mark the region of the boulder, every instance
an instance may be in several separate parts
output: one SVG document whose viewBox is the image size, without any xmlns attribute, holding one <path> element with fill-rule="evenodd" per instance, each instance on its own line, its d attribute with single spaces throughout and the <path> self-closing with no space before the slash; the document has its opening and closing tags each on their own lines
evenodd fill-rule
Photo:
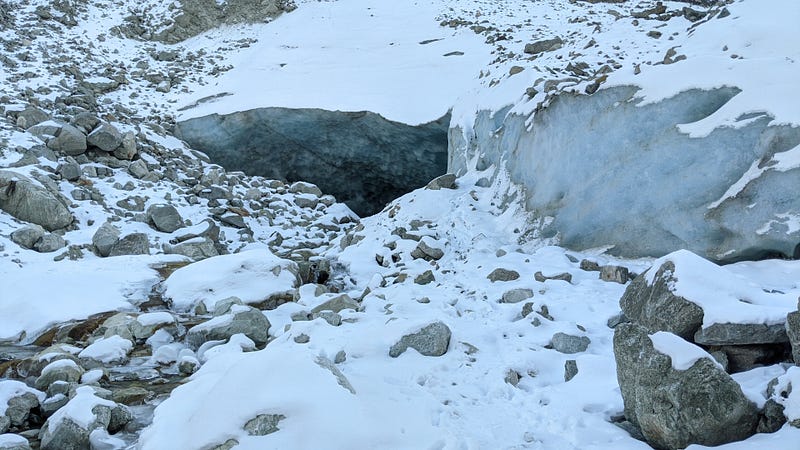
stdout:
<svg viewBox="0 0 800 450">
<path fill-rule="evenodd" d="M 347 294 L 337 294 L 339 295 L 334 295 L 328 300 L 315 307 L 311 311 L 312 314 L 320 313 L 322 311 L 331 311 L 335 313 L 338 313 L 345 309 L 357 310 L 360 305 Z"/>
<path fill-rule="evenodd" d="M 63 237 L 56 234 L 49 233 L 43 236 L 35 243 L 34 248 L 37 252 L 44 253 L 48 253 L 53 252 L 62 248 L 66 246 L 66 242 Z"/>
<path fill-rule="evenodd" d="M 534 294 L 533 290 L 526 288 L 516 288 L 503 293 L 501 300 L 502 303 L 517 303 L 527 299 L 532 298 Z"/>
<path fill-rule="evenodd" d="M 0 450 L 31 450 L 28 440 L 24 437 L 19 435 L 13 434 L 2 434 L 0 437 Z M 2 430 L 1 426 L 0 430 Z"/>
<path fill-rule="evenodd" d="M 203 343 L 214 340 L 226 340 L 235 334 L 242 333 L 258 345 L 266 345 L 270 323 L 261 311 L 252 307 L 241 305 L 232 305 L 228 313 L 213 318 L 190 329 L 187 334 L 187 343 L 194 349 L 198 349 Z"/>
<path fill-rule="evenodd" d="M 39 225 L 49 231 L 63 228 L 72 223 L 73 217 L 66 205 L 66 200 L 62 201 L 54 194 L 35 184 L 29 179 L 12 171 L 0 170 L 0 209 L 22 221 Z"/>
<path fill-rule="evenodd" d="M 50 119 L 49 115 L 42 110 L 29 104 L 25 109 L 17 114 L 17 124 L 21 127 L 27 129 L 46 121 Z"/>
<path fill-rule="evenodd" d="M 142 233 L 133 233 L 123 237 L 112 246 L 109 252 L 108 256 L 133 255 L 145 255 L 150 254 L 148 234 Z"/>
<path fill-rule="evenodd" d="M 102 225 L 101 225 L 92 237 L 92 243 L 95 247 L 99 255 L 104 257 L 109 256 L 112 249 L 119 240 L 120 232 L 118 228 L 109 222 L 106 222 Z"/>
<path fill-rule="evenodd" d="M 63 381 L 69 383 L 75 383 L 79 382 L 85 370 L 71 359 L 61 359 L 52 362 L 43 368 L 40 375 L 36 380 L 35 385 L 37 389 L 45 390 L 53 383 L 57 381 Z"/>
<path fill-rule="evenodd" d="M 555 38 L 538 41 L 533 43 L 529 43 L 525 45 L 524 49 L 524 53 L 533 55 L 545 52 L 553 51 L 561 48 L 563 44 L 563 40 L 559 37 L 555 37 Z"/>
<path fill-rule="evenodd" d="M 434 247 L 430 246 L 426 241 L 426 239 L 421 239 L 417 246 L 411 253 L 412 258 L 417 259 L 423 259 L 429 261 L 433 261 L 441 259 L 445 253 L 441 249 Z"/>
<path fill-rule="evenodd" d="M 784 343 L 789 341 L 787 336 L 785 323 L 780 323 L 769 325 L 765 324 L 729 323 L 714 323 L 707 327 L 702 328 L 694 334 L 694 342 L 698 344 L 707 345 L 739 345 Z"/>
<path fill-rule="evenodd" d="M 64 123 L 57 123 L 55 130 L 51 127 L 45 124 L 50 124 L 54 122 L 47 121 L 43 124 L 37 125 L 27 130 L 38 137 L 43 138 L 46 142 L 47 147 L 54 151 L 63 153 L 70 156 L 76 156 L 84 153 L 87 148 L 86 136 L 77 128 L 71 125 Z M 54 131 L 49 137 L 48 135 L 50 131 Z"/>
<path fill-rule="evenodd" d="M 81 386 L 76 389 L 74 397 L 65 405 L 48 418 L 40 432 L 41 450 L 83 450 L 91 448 L 89 438 L 92 431 L 99 428 L 104 429 L 108 428 L 111 421 L 112 411 L 117 405 L 113 402 L 96 396 L 94 389 L 88 386 Z"/>
<path fill-rule="evenodd" d="M 182 255 L 197 261 L 220 255 L 214 243 L 211 239 L 199 237 L 179 244 L 174 246 L 166 245 L 163 246 L 164 253 L 169 254 L 177 254 Z"/>
<path fill-rule="evenodd" d="M 0 383 L 0 405 L 5 405 L 4 411 L 0 415 L 0 434 L 4 433 L 10 426 L 18 427 L 23 425 L 27 420 L 32 409 L 38 408 L 41 402 L 45 397 L 44 393 L 29 387 L 24 383 L 14 380 L 2 380 Z"/>
<path fill-rule="evenodd" d="M 46 232 L 40 225 L 34 225 L 29 225 L 14 231 L 10 234 L 11 241 L 27 249 L 33 249 L 36 242 L 44 236 Z"/>
<path fill-rule="evenodd" d="M 628 268 L 622 266 L 610 265 L 605 265 L 600 268 L 600 272 L 599 276 L 601 280 L 609 282 L 614 282 L 618 283 L 623 284 L 627 283 L 629 276 L 629 272 Z"/>
<path fill-rule="evenodd" d="M 425 356 L 443 356 L 447 351 L 451 336 L 451 332 L 448 326 L 441 321 L 437 321 L 422 328 L 418 331 L 404 336 L 390 348 L 389 353 L 390 357 L 398 357 L 409 348 L 413 348 L 421 354 Z"/>
<path fill-rule="evenodd" d="M 487 277 L 491 282 L 504 281 L 511 281 L 519 279 L 520 275 L 517 271 L 508 269 L 501 268 L 497 268 L 492 271 Z"/>
<path fill-rule="evenodd" d="M 739 385 L 703 350 L 671 333 L 659 332 L 649 335 L 647 329 L 635 324 L 621 324 L 615 329 L 614 346 L 618 380 L 623 397 L 625 417 L 640 429 L 649 444 L 660 449 L 681 449 L 693 444 L 713 446 L 745 439 L 755 433 L 759 419 L 757 407 L 743 394 Z"/>
<path fill-rule="evenodd" d="M 558 332 L 560 333 L 555 333 L 551 339 L 551 344 L 554 350 L 566 354 L 572 354 L 582 352 L 586 350 L 591 342 L 589 338 L 585 336 L 576 336 Z"/>
<path fill-rule="evenodd" d="M 180 214 L 174 206 L 166 204 L 154 204 L 147 208 L 147 217 L 148 221 L 156 230 L 167 233 L 171 233 L 179 229 L 184 227 L 183 219 Z"/>
</svg>

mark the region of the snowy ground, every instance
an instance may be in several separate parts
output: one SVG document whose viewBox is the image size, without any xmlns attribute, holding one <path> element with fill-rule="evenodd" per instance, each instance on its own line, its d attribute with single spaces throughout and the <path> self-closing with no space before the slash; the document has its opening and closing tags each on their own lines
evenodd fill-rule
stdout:
<svg viewBox="0 0 800 450">
<path fill-rule="evenodd" d="M 607 320 L 618 312 L 624 285 L 599 281 L 597 273 L 580 270 L 577 261 L 588 257 L 602 264 L 619 264 L 641 274 L 653 261 L 613 259 L 598 251 L 575 253 L 525 233 L 528 219 L 513 199 L 514 188 L 500 182 L 489 188 L 474 186 L 480 174 L 469 174 L 452 190 L 420 190 L 399 199 L 382 213 L 362 220 L 361 241 L 342 250 L 337 246 L 342 234 L 300 227 L 302 211 L 291 207 L 292 196 L 272 190 L 268 193 L 290 207 L 275 219 L 248 217 L 256 242 L 247 247 L 229 228 L 228 248 L 264 251 L 280 232 L 286 247 L 313 240 L 319 252 L 348 266 L 343 287 L 355 299 L 364 295 L 361 311 L 342 311 L 343 324 L 335 328 L 323 320 L 292 321 L 291 315 L 319 304 L 311 289 L 301 289 L 300 300 L 267 312 L 272 340 L 263 351 L 242 352 L 239 343 L 219 347 L 196 375 L 156 409 L 155 422 L 137 445 L 144 449 L 206 448 L 236 438 L 240 448 L 649 449 L 610 422 L 623 411 Z M 695 27 L 684 17 L 631 19 L 630 13 L 654 7 L 655 2 L 615 4 L 547 1 L 371 1 L 300 2 L 299 9 L 268 24 L 218 29 L 175 46 L 121 39 L 108 33 L 123 17 L 114 2 L 87 1 L 77 28 L 32 26 L 34 9 L 46 1 L 14 2 L 21 31 L 0 30 L 17 65 L 0 69 L 3 107 L 17 111 L 32 97 L 46 107 L 79 83 L 61 67 L 65 58 L 98 77 L 126 81 L 100 97 L 100 109 L 121 127 L 143 133 L 180 153 L 182 144 L 159 135 L 150 125 L 214 112 L 223 113 L 264 105 L 376 111 L 388 118 L 413 124 L 435 119 L 455 104 L 458 120 L 466 123 L 475 110 L 513 105 L 531 111 L 548 97 L 545 79 L 559 79 L 558 89 L 582 89 L 602 78 L 607 85 L 634 82 L 644 87 L 647 101 L 667 97 L 679 89 L 736 83 L 744 92 L 712 121 L 693 125 L 684 131 L 702 135 L 712 126 L 730 125 L 744 113 L 767 111 L 780 123 L 799 123 L 796 90 L 787 84 L 798 80 L 797 26 L 800 10 L 793 1 L 733 2 L 729 16 Z M 3 213 L 0 224 L 0 340 L 28 341 L 55 323 L 109 310 L 135 310 L 159 280 L 152 264 L 177 260 L 175 256 L 97 258 L 88 251 L 80 261 L 53 261 L 53 255 L 23 250 L 8 238 L 19 223 Z M 448 352 L 442 357 L 423 357 L 412 350 L 392 359 L 387 351 L 402 336 L 438 319 L 447 324 L 453 333 Z M 798 296 L 797 263 L 768 261 L 735 265 L 727 275 Z M 110 205 L 130 196 L 111 186 L 131 182 L 149 204 L 164 201 L 174 188 L 167 181 L 145 185 L 121 171 L 97 187 Z M 719 447 L 725 449 L 763 448 L 797 450 L 800 430 L 787 426 L 778 432 Z M 73 210 L 81 226 L 64 236 L 72 244 L 87 244 L 107 212 L 85 201 Z M 9 144 L 0 154 L 3 169 L 20 159 L 14 147 L 27 148 L 39 142 L 10 123 L 1 123 L 0 138 Z M 256 414 L 283 414 L 279 432 L 263 437 L 247 436 L 240 427 Z M 590 337 L 587 351 L 568 356 L 547 347 L 556 332 Z M 398 237 L 397 226 L 445 251 L 436 264 L 409 257 L 417 241 Z M 524 44 L 556 36 L 565 40 L 563 48 L 535 57 L 523 53 Z M 763 396 L 767 382 L 786 368 L 751 373 L 748 391 Z M 175 200 L 182 216 L 197 224 L 209 215 L 201 207 Z M 158 244 L 170 239 L 131 219 L 120 223 L 124 232 L 150 232 Z M 500 303 L 503 294 L 514 288 L 532 289 L 534 297 L 518 303 Z M 519 272 L 519 280 L 491 283 L 486 276 L 498 267 Z M 673 46 L 687 61 L 656 65 Z M 153 57 L 161 50 L 175 50 L 185 66 Z M 545 275 L 572 274 L 572 281 L 534 281 L 537 270 Z M 223 258 L 204 261 L 210 273 L 227 274 Z M 588 63 L 587 75 L 576 76 L 566 68 L 572 60 Z M 578 376 L 564 382 L 565 361 L 576 360 Z M 423 286 L 413 280 L 428 269 L 436 280 Z M 237 293 L 246 298 L 252 280 L 243 277 Z M 194 303 L 185 290 L 175 296 L 178 306 Z M 225 95 L 182 111 L 178 109 L 219 93 Z M 170 80 L 169 93 L 155 90 L 165 76 Z M 329 363 L 343 350 L 347 357 L 332 370 Z M 787 411 L 800 416 L 797 396 Z M 685 3 L 663 2 L 671 10 L 680 10 Z M 398 253 L 400 260 L 379 266 L 376 255 L 389 262 Z M 523 304 L 532 301 L 532 312 L 523 316 Z M 67 194 L 73 186 L 63 181 L 59 187 Z M 150 68 L 135 73 L 140 60 Z M 615 71 L 605 81 L 604 65 Z M 525 69 L 510 76 L 513 66 Z"/>
</svg>

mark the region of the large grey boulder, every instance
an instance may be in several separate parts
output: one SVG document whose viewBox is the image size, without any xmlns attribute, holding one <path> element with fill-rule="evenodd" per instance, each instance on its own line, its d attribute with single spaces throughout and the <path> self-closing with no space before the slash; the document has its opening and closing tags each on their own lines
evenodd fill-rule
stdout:
<svg viewBox="0 0 800 450">
<path fill-rule="evenodd" d="M 714 261 L 732 261 L 757 258 L 778 253 L 792 257 L 800 237 L 800 229 L 792 226 L 791 218 L 800 214 L 800 198 L 795 191 L 800 182 L 800 167 L 792 165 L 800 142 L 800 127 L 779 124 L 766 114 L 730 127 L 718 127 L 699 137 L 682 131 L 679 124 L 701 123 L 737 96 L 740 90 L 732 86 L 708 90 L 690 89 L 660 101 L 644 103 L 641 89 L 635 86 L 620 86 L 599 90 L 592 95 L 561 93 L 533 116 L 506 112 L 510 109 L 478 111 L 474 123 L 449 129 L 449 170 L 459 175 L 492 167 L 506 171 L 511 181 L 524 187 L 525 205 L 542 223 L 534 231 L 545 237 L 558 236 L 560 245 L 578 250 L 613 245 L 609 252 L 625 256 L 661 256 L 683 247 Z"/>
<path fill-rule="evenodd" d="M 52 362 L 43 368 L 40 375 L 35 382 L 36 389 L 45 390 L 53 383 L 57 381 L 63 381 L 69 383 L 76 383 L 80 381 L 81 377 L 86 371 L 72 359 L 61 359 Z"/>
<path fill-rule="evenodd" d="M 103 151 L 107 152 L 111 152 L 121 145 L 123 140 L 123 136 L 116 127 L 106 123 L 103 123 L 92 131 L 86 138 L 88 144 L 98 148 Z"/>
<path fill-rule="evenodd" d="M 210 239 L 201 237 L 198 237 L 174 246 L 164 244 L 163 249 L 164 253 L 169 254 L 177 254 L 185 256 L 197 261 L 219 255 L 219 252 L 216 247 L 214 242 Z"/>
<path fill-rule="evenodd" d="M 551 344 L 554 350 L 566 354 L 573 354 L 582 352 L 586 350 L 591 342 L 589 338 L 585 336 L 577 336 L 559 332 L 560 333 L 555 333 L 551 339 Z"/>
<path fill-rule="evenodd" d="M 143 233 L 133 233 L 123 237 L 112 246 L 109 252 L 108 256 L 133 255 L 143 255 L 150 254 L 149 245 L 149 240 L 147 234 Z"/>
<path fill-rule="evenodd" d="M 45 423 L 40 432 L 41 450 L 85 450 L 90 448 L 89 436 L 94 429 L 107 429 L 112 422 L 112 411 L 117 405 L 113 402 L 96 396 L 93 388 L 87 386 L 77 387 L 74 397 L 64 406 L 53 414 Z"/>
<path fill-rule="evenodd" d="M 171 233 L 179 229 L 184 227 L 183 219 L 180 214 L 174 206 L 166 204 L 155 204 L 148 207 L 147 212 L 146 211 L 148 222 L 157 230 L 167 233 Z"/>
<path fill-rule="evenodd" d="M 418 331 L 404 336 L 390 348 L 389 353 L 390 357 L 398 357 L 409 348 L 413 348 L 421 354 L 425 356 L 443 356 L 447 351 L 451 336 L 451 332 L 448 326 L 441 321 L 437 321 L 422 328 Z"/>
<path fill-rule="evenodd" d="M 80 155 L 86 151 L 87 147 L 86 137 L 81 130 L 72 125 L 61 122 L 51 121 L 47 121 L 29 128 L 28 132 L 38 137 L 46 142 L 47 147 L 54 151 L 61 152 L 67 155 L 72 156 Z"/>
<path fill-rule="evenodd" d="M 115 244 L 119 241 L 120 233 L 119 229 L 109 222 L 106 222 L 102 225 L 101 225 L 92 237 L 92 243 L 95 247 L 99 255 L 104 257 L 109 256 L 110 253 Z"/>
<path fill-rule="evenodd" d="M 187 342 L 192 348 L 196 349 L 206 342 L 216 340 L 226 340 L 235 334 L 243 334 L 252 340 L 258 345 L 262 345 L 267 342 L 270 323 L 261 311 L 252 307 L 241 305 L 232 305 L 229 312 L 211 319 L 190 329 L 187 334 Z"/>
<path fill-rule="evenodd" d="M 27 129 L 46 121 L 50 118 L 48 114 L 42 110 L 29 104 L 24 110 L 18 113 L 17 118 L 17 124 L 21 127 Z"/>
<path fill-rule="evenodd" d="M 28 178 L 11 171 L 0 170 L 0 209 L 20 220 L 39 225 L 49 231 L 64 228 L 73 222 L 73 216 L 65 205 L 66 201 L 62 201 L 54 194 L 35 184 Z"/>
<path fill-rule="evenodd" d="M 40 403 L 45 397 L 44 393 L 29 387 L 25 384 L 19 381 L 13 380 L 1 380 L 0 385 L 0 402 L 5 402 L 6 407 L 4 413 L 0 415 L 0 434 L 4 433 L 10 426 L 22 426 L 28 418 L 32 409 L 39 407 Z"/>
<path fill-rule="evenodd" d="M 673 354 L 666 354 L 664 349 L 658 350 L 645 328 L 635 324 L 621 324 L 616 328 L 614 336 L 614 350 L 617 367 L 617 375 L 624 402 L 625 417 L 639 428 L 646 439 L 654 447 L 664 449 L 681 449 L 691 444 L 714 446 L 745 439 L 755 433 L 759 418 L 756 406 L 743 394 L 739 385 L 706 353 L 697 347 L 669 333 L 658 333 L 658 337 L 668 342 L 667 347 L 675 350 Z M 682 355 L 695 355 L 686 360 Z"/>
<path fill-rule="evenodd" d="M 27 249 L 33 249 L 35 243 L 45 235 L 46 231 L 39 225 L 29 225 L 14 231 L 10 234 L 11 241 Z"/>
</svg>

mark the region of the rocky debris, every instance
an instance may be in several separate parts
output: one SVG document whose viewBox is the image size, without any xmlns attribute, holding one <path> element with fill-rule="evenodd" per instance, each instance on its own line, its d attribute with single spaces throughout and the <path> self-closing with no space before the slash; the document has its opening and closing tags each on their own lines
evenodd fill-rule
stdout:
<svg viewBox="0 0 800 450">
<path fill-rule="evenodd" d="M 568 354 L 573 354 L 582 352 L 586 350 L 591 342 L 589 338 L 585 336 L 577 336 L 559 332 L 554 334 L 550 343 L 553 349 L 561 353 Z"/>
<path fill-rule="evenodd" d="M 72 223 L 73 216 L 65 205 L 67 202 L 48 190 L 34 184 L 30 179 L 12 171 L 0 170 L 0 209 L 22 221 L 39 225 L 48 231 L 52 231 L 63 228 Z"/>
<path fill-rule="evenodd" d="M 421 239 L 415 249 L 411 253 L 412 258 L 417 259 L 424 259 L 430 261 L 435 261 L 440 259 L 444 256 L 444 252 L 440 249 L 430 245 L 425 241 L 428 239 Z"/>
<path fill-rule="evenodd" d="M 156 230 L 167 233 L 171 233 L 185 226 L 182 217 L 174 206 L 166 204 L 154 204 L 147 208 L 147 220 Z"/>
<path fill-rule="evenodd" d="M 509 269 L 497 268 L 492 271 L 487 277 L 491 282 L 504 281 L 511 281 L 519 279 L 520 275 L 517 271 Z"/>
<path fill-rule="evenodd" d="M 634 324 L 622 324 L 616 328 L 614 336 L 614 350 L 617 363 L 617 374 L 625 406 L 625 417 L 640 429 L 647 441 L 654 447 L 668 449 L 680 449 L 692 444 L 714 446 L 747 438 L 755 432 L 758 422 L 758 409 L 743 393 L 739 385 L 706 353 L 699 348 L 670 333 L 657 333 L 658 337 L 666 342 L 663 347 L 672 349 L 670 354 L 663 353 L 661 339 L 657 344 L 644 327 Z"/>
<path fill-rule="evenodd" d="M 451 331 L 447 325 L 439 321 L 425 326 L 418 331 L 404 336 L 395 344 L 390 349 L 388 354 L 392 357 L 398 357 L 409 348 L 413 348 L 421 354 L 425 356 L 440 356 L 446 354 L 451 338 Z"/>
<path fill-rule="evenodd" d="M 232 305 L 229 312 L 215 317 L 208 321 L 195 326 L 188 331 L 186 339 L 188 344 L 195 349 L 199 348 L 203 343 L 214 340 L 224 341 L 236 334 L 243 334 L 252 340 L 257 345 L 265 345 L 268 339 L 268 332 L 271 325 L 262 312 L 252 307 L 241 305 Z"/>
<path fill-rule="evenodd" d="M 546 276 L 541 271 L 537 271 L 534 275 L 534 279 L 538 282 L 544 282 L 548 280 L 554 280 L 565 281 L 570 284 L 572 280 L 572 276 L 570 273 L 566 272 L 558 274 Z"/>
<path fill-rule="evenodd" d="M 517 303 L 528 299 L 534 296 L 533 290 L 526 288 L 517 288 L 505 292 L 502 296 L 501 301 L 503 303 Z"/>
</svg>

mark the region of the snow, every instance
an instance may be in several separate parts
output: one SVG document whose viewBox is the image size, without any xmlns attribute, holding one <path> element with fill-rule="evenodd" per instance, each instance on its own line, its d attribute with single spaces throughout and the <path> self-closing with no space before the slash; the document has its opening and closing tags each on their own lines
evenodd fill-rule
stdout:
<svg viewBox="0 0 800 450">
<path fill-rule="evenodd" d="M 294 288 L 296 278 L 292 271 L 295 265 L 271 254 L 268 249 L 243 251 L 237 254 L 226 255 L 197 262 L 177 270 L 165 281 L 165 297 L 170 298 L 175 309 L 187 310 L 201 302 L 205 304 L 208 309 L 212 310 L 217 302 L 232 296 L 238 297 L 245 303 L 255 303 L 266 299 L 272 294 L 285 292 Z"/>
<path fill-rule="evenodd" d="M 10 448 L 16 445 L 28 445 L 29 443 L 27 439 L 19 435 L 7 433 L 8 434 L 0 434 L 0 446 L 5 446 L 6 448 Z"/>
<path fill-rule="evenodd" d="M 746 397 L 756 404 L 758 408 L 762 408 L 766 402 L 767 398 L 767 386 L 772 380 L 781 376 L 786 372 L 786 369 L 780 365 L 771 365 L 773 366 L 758 367 L 745 372 L 730 375 L 740 386 Z"/>
<path fill-rule="evenodd" d="M 775 388 L 775 392 L 788 391 L 791 386 L 791 393 L 785 398 L 777 395 L 776 400 L 780 404 L 784 406 L 784 414 L 789 422 L 795 422 L 800 420 L 800 394 L 800 366 L 793 366 L 788 369 L 784 375 L 778 377 L 778 382 Z"/>
<path fill-rule="evenodd" d="M 74 361 L 70 359 L 62 359 L 50 363 L 42 369 L 41 374 L 42 376 L 52 371 L 57 370 L 68 367 L 80 370 L 80 366 Z"/>
<path fill-rule="evenodd" d="M 657 269 L 667 262 L 673 262 L 675 270 L 671 277 L 675 280 L 669 287 L 672 292 L 701 307 L 704 313 L 703 322 L 704 328 L 716 323 L 758 323 L 775 324 L 784 322 L 788 313 L 795 310 L 800 289 L 796 286 L 785 291 L 777 290 L 766 290 L 758 282 L 757 278 L 751 278 L 741 273 L 733 273 L 726 267 L 721 267 L 686 250 L 680 250 L 653 261 L 653 268 L 645 274 L 648 285 L 654 283 Z M 767 261 L 760 263 L 749 263 L 750 265 L 761 266 L 763 270 L 771 266 L 787 266 L 781 261 Z"/>
<path fill-rule="evenodd" d="M 705 358 L 712 360 L 718 367 L 722 368 L 707 352 L 700 347 L 686 341 L 678 336 L 668 332 L 656 332 L 649 336 L 655 350 L 670 357 L 673 369 L 681 371 L 687 370 L 695 364 L 699 360 Z"/>
<path fill-rule="evenodd" d="M 28 387 L 25 383 L 14 380 L 0 380 L 0 416 L 5 415 L 8 407 L 8 401 L 13 398 L 29 393 L 33 393 L 40 402 L 44 400 L 45 394 L 35 389 Z"/>
<path fill-rule="evenodd" d="M 141 314 L 135 319 L 144 327 L 151 326 L 162 324 L 170 323 L 174 323 L 175 319 L 173 315 L 168 312 L 164 311 L 160 311 L 156 312 L 153 312 Z"/>
<path fill-rule="evenodd" d="M 78 355 L 78 357 L 91 359 L 105 363 L 117 363 L 124 360 L 133 347 L 132 342 L 117 335 L 100 338 L 81 351 Z"/>
</svg>

